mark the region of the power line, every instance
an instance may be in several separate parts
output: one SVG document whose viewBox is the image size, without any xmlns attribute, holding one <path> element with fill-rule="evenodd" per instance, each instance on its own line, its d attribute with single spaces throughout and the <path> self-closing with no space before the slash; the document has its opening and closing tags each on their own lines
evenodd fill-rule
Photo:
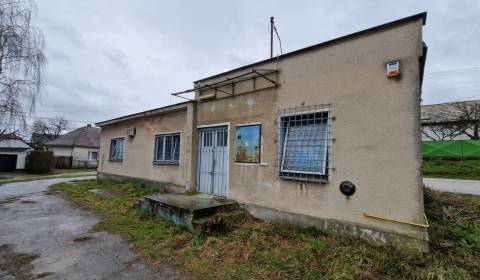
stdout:
<svg viewBox="0 0 480 280">
<path fill-rule="evenodd" d="M 464 97 L 460 99 L 451 99 L 449 102 L 448 100 L 449 104 L 451 102 L 457 102 L 470 101 L 466 99 L 470 99 L 476 97 L 480 97 L 480 94 L 476 94 L 478 95 L 475 95 Z"/>
<path fill-rule="evenodd" d="M 467 81 L 469 82 L 464 82 L 448 84 L 440 83 L 442 84 L 432 84 L 432 85 L 427 87 L 423 87 L 423 89 L 434 89 L 447 87 L 464 86 L 475 86 L 480 85 L 480 83 L 477 81 Z"/>
<path fill-rule="evenodd" d="M 480 67 L 470 67 L 472 68 L 467 68 L 448 70 L 428 73 L 425 75 L 431 79 L 435 79 L 446 78 L 453 75 L 466 74 L 471 74 L 473 73 L 480 72 Z"/>
<path fill-rule="evenodd" d="M 55 117 L 51 117 L 35 116 L 24 116 L 25 119 L 31 119 L 29 120 L 36 119 L 41 119 L 52 120 L 56 120 L 56 118 Z M 94 121 L 80 120 L 74 120 L 66 119 L 68 121 L 73 122 L 86 123 L 90 123 Z"/>
<path fill-rule="evenodd" d="M 274 18 L 275 17 L 270 17 L 270 23 L 269 27 L 270 31 L 270 58 L 274 57 L 273 56 L 273 33 L 275 33 L 279 43 L 280 54 L 283 54 L 282 43 L 277 29 L 275 25 Z"/>
<path fill-rule="evenodd" d="M 97 108 L 131 108 L 131 106 L 94 106 Z M 60 105 L 38 105 L 38 107 L 44 107 L 49 108 L 53 107 L 57 107 Z M 65 106 L 63 107 L 72 108 L 86 108 L 83 106 Z"/>
<path fill-rule="evenodd" d="M 61 106 L 63 109 L 55 110 L 40 110 L 35 112 L 41 113 L 84 112 L 123 112 L 128 111 L 132 108 L 125 106 L 111 106 L 97 107 L 98 109 L 85 110 L 77 106 Z M 451 84 L 446 84 L 441 86 L 427 87 L 422 89 L 423 92 L 442 91 L 459 89 L 470 88 L 477 91 L 479 83 L 475 81 Z M 463 68 L 427 73 L 430 79 L 434 79 L 443 78 L 454 75 L 464 74 L 480 72 L 480 67 L 472 67 L 468 68 Z M 283 55 L 282 43 L 276 27 L 273 23 L 271 27 L 275 33 L 279 42 L 280 51 Z M 51 117 L 33 116 L 27 116 L 26 119 L 39 119 L 54 120 L 55 118 Z M 75 123 L 92 123 L 95 121 L 87 120 L 71 120 L 67 119 L 67 121 Z M 42 108 L 57 108 L 60 106 L 38 106 Z M 476 94 L 465 98 L 479 97 L 480 94 Z M 18 124 L 3 123 L 3 124 L 16 125 L 22 125 Z M 76 110 L 69 110 L 65 108 L 71 108 Z"/>
<path fill-rule="evenodd" d="M 24 118 L 31 119 L 40 119 L 51 120 L 55 120 L 55 118 L 53 117 L 49 117 L 33 116 L 28 116 Z M 79 120 L 75 120 L 65 119 L 70 122 L 85 123 L 93 123 L 94 121 Z"/>
<path fill-rule="evenodd" d="M 277 26 L 273 25 L 273 28 L 277 37 L 279 42 L 280 54 L 283 54 L 282 43 L 276 27 Z"/>
<path fill-rule="evenodd" d="M 50 110 L 46 111 L 40 110 L 41 111 L 36 111 L 34 112 L 43 113 L 47 113 L 64 112 L 120 112 L 131 111 L 126 109 L 124 110 L 106 110 L 102 109 L 100 110 Z"/>
<path fill-rule="evenodd" d="M 449 70 L 439 71 L 427 73 L 427 75 L 440 75 L 453 73 L 458 72 L 462 72 L 479 71 L 480 69 L 480 67 L 471 67 L 469 68 L 461 68 Z"/>
<path fill-rule="evenodd" d="M 469 97 L 465 97 L 462 99 L 467 99 L 475 97 L 480 97 L 480 94 L 475 94 L 477 95 L 467 96 Z"/>
<path fill-rule="evenodd" d="M 461 86 L 457 87 L 449 87 L 441 88 L 443 87 L 431 88 L 425 88 L 421 90 L 423 91 L 429 92 L 436 91 L 468 91 L 475 90 L 475 91 L 479 90 L 479 87 L 477 86 Z"/>
</svg>

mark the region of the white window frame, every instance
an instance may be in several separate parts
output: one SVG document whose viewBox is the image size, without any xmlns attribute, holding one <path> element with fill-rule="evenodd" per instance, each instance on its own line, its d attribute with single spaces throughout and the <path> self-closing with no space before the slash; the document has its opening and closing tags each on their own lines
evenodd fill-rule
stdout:
<svg viewBox="0 0 480 280">
<path fill-rule="evenodd" d="M 98 160 L 99 152 L 100 151 L 88 151 L 88 158 L 89 160 L 93 160 L 97 161 Z M 97 155 L 95 159 L 92 157 L 93 153 L 96 153 Z"/>
<path fill-rule="evenodd" d="M 117 138 L 112 138 L 110 141 L 109 158 L 110 161 L 123 161 L 125 152 L 125 138 L 123 137 L 115 137 Z M 122 142 L 122 157 L 120 158 L 113 158 L 112 155 L 112 145 L 113 141 L 119 141 L 121 140 Z"/>
<path fill-rule="evenodd" d="M 320 175 L 322 176 L 327 175 L 327 159 L 328 161 L 327 154 L 329 153 L 330 129 L 330 117 L 331 111 L 327 108 L 323 109 L 310 111 L 298 112 L 287 114 L 280 115 L 278 119 L 278 124 L 280 125 L 282 121 L 282 118 L 294 116 L 298 116 L 318 113 L 322 113 L 327 112 L 327 121 L 326 125 L 327 125 L 325 132 L 326 136 L 324 141 L 325 149 L 325 153 L 323 159 L 324 163 L 323 170 L 319 172 L 306 171 L 302 171 L 294 170 L 284 169 L 284 165 L 286 150 L 287 139 L 289 130 L 290 123 L 288 123 L 284 136 L 280 136 L 283 141 L 281 144 L 282 153 L 282 157 L 280 163 L 280 173 L 284 172 L 287 173 L 305 174 L 310 175 Z"/>
<path fill-rule="evenodd" d="M 179 132 L 169 132 L 165 133 L 161 133 L 155 134 L 153 144 L 153 163 L 156 164 L 166 164 L 177 165 L 180 163 L 181 147 L 181 133 Z M 178 136 L 178 159 L 169 160 L 165 160 L 166 148 L 165 142 L 167 137 L 172 137 L 174 136 Z M 162 150 L 163 159 L 157 159 L 157 140 L 158 138 L 162 138 L 163 144 L 162 142 L 162 146 L 163 152 Z M 175 152 L 174 154 L 175 149 L 174 148 L 173 153 L 174 156 Z"/>
</svg>

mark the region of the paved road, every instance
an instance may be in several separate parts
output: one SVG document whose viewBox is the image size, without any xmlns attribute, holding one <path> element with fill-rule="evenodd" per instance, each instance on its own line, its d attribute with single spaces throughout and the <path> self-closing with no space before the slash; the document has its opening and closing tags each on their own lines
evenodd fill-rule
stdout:
<svg viewBox="0 0 480 280">
<path fill-rule="evenodd" d="M 436 190 L 457 193 L 477 195 L 480 195 L 480 180 L 468 180 L 448 179 L 424 178 L 423 181 L 425 185 L 430 187 Z"/>
<path fill-rule="evenodd" d="M 59 279 L 186 279 L 181 274 L 166 265 L 154 270 L 145 263 L 139 260 L 138 256 L 129 250 L 128 244 L 118 236 L 105 232 L 91 232 L 92 228 L 99 220 L 98 216 L 78 208 L 60 197 L 47 192 L 49 186 L 56 183 L 77 180 L 91 179 L 96 177 L 80 177 L 78 178 L 63 178 L 5 184 L 0 187 L 0 279 Z"/>
</svg>

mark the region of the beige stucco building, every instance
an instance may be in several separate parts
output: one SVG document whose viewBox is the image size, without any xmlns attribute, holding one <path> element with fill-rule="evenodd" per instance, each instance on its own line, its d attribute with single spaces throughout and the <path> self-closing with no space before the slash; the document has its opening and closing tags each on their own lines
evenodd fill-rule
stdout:
<svg viewBox="0 0 480 280">
<path fill-rule="evenodd" d="M 97 167 L 99 154 L 100 128 L 92 127 L 91 124 L 74 130 L 62 135 L 55 139 L 44 143 L 48 150 L 53 152 L 57 160 L 57 168 L 63 168 L 67 167 L 74 168 L 93 168 Z"/>
<path fill-rule="evenodd" d="M 422 39 L 422 29 L 427 15 L 423 13 L 219 74 L 194 82 L 194 88 L 174 95 L 184 96 L 190 92 L 194 95 L 190 101 L 97 123 L 102 128 L 100 150 L 99 175 L 108 178 L 133 179 L 151 183 L 160 182 L 171 183 L 181 190 L 204 192 L 237 200 L 252 214 L 266 220 L 316 226 L 324 230 L 360 236 L 380 244 L 390 243 L 425 250 L 428 238 L 424 217 L 423 192 L 420 171 L 421 160 L 420 145 L 420 93 L 426 49 Z M 387 66 L 392 66 L 393 71 L 387 76 Z"/>
</svg>

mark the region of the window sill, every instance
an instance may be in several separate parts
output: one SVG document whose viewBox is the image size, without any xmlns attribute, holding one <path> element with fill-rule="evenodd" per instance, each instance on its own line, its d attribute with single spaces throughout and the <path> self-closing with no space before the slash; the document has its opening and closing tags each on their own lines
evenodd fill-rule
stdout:
<svg viewBox="0 0 480 280">
<path fill-rule="evenodd" d="M 163 161 L 153 161 L 152 163 L 155 165 L 179 165 L 179 162 Z"/>
<path fill-rule="evenodd" d="M 326 184 L 330 182 L 328 178 L 306 178 L 289 176 L 283 175 L 279 175 L 280 178 L 284 180 L 294 181 L 298 181 L 315 183 Z"/>
<path fill-rule="evenodd" d="M 109 161 L 114 162 L 123 162 L 123 159 L 109 159 Z"/>
<path fill-rule="evenodd" d="M 237 165 L 254 166 L 268 166 L 268 163 L 262 162 L 254 162 L 250 163 L 244 162 L 235 162 L 233 163 Z"/>
</svg>

